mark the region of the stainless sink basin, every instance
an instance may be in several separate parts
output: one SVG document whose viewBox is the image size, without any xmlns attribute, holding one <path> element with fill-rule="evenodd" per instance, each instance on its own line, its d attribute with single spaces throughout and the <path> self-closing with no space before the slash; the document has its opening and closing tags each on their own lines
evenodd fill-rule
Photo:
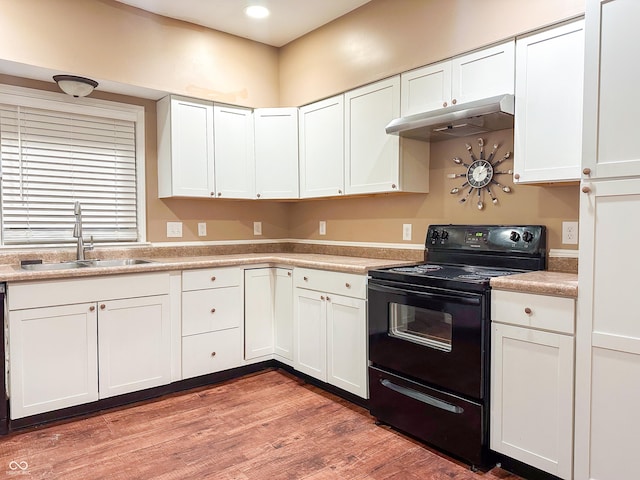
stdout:
<svg viewBox="0 0 640 480">
<path fill-rule="evenodd" d="M 74 261 L 70 262 L 50 263 L 46 263 L 26 264 L 21 266 L 22 269 L 32 271 L 40 271 L 59 270 L 72 269 L 83 268 L 87 266 Z"/>
<path fill-rule="evenodd" d="M 80 261 L 76 263 L 81 263 L 89 267 L 106 267 L 129 266 L 145 264 L 154 263 L 150 260 L 136 259 L 113 259 L 111 260 L 90 260 Z"/>
<path fill-rule="evenodd" d="M 108 267 L 129 266 L 153 263 L 152 261 L 139 259 L 113 259 L 111 260 L 87 260 L 53 263 L 27 264 L 21 266 L 22 269 L 32 271 L 42 271 L 59 270 L 83 268 Z"/>
</svg>

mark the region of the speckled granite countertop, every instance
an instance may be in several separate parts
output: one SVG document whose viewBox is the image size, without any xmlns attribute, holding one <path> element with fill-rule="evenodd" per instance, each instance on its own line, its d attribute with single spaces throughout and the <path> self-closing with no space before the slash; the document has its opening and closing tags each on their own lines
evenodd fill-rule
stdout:
<svg viewBox="0 0 640 480">
<path fill-rule="evenodd" d="M 545 271 L 536 271 L 525 273 L 493 278 L 491 280 L 490 285 L 495 289 L 515 291 L 519 292 L 577 298 L 578 292 L 578 283 L 577 274 Z"/>
<path fill-rule="evenodd" d="M 284 253 L 248 253 L 241 254 L 164 258 L 146 258 L 153 263 L 127 266 L 109 267 L 89 267 L 60 270 L 38 271 L 24 270 L 17 264 L 5 265 L 0 265 L 0 281 L 10 282 L 68 278 L 75 278 L 114 274 L 121 274 L 217 267 L 259 265 L 267 264 L 311 268 L 358 274 L 365 274 L 371 269 L 416 263 L 407 261 L 318 254 Z"/>
</svg>

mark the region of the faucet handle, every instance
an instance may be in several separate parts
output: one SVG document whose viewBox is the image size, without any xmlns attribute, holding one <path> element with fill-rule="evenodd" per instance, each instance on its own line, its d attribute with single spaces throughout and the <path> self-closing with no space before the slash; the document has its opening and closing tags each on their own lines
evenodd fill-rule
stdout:
<svg viewBox="0 0 640 480">
<path fill-rule="evenodd" d="M 86 251 L 90 251 L 94 249 L 93 235 L 91 235 L 90 238 L 90 242 L 89 246 L 85 246 L 84 249 Z"/>
</svg>

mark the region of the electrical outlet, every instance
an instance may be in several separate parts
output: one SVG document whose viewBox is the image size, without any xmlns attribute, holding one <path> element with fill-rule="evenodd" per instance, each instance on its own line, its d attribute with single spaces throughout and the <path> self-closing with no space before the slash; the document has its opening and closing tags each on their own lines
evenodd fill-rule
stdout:
<svg viewBox="0 0 640 480">
<path fill-rule="evenodd" d="M 180 238 L 183 236 L 182 231 L 182 222 L 167 222 L 166 226 L 167 228 L 167 237 L 170 238 Z"/>
<path fill-rule="evenodd" d="M 412 240 L 412 224 L 403 224 L 403 240 L 408 241 Z"/>
<path fill-rule="evenodd" d="M 254 235 L 258 236 L 261 235 L 262 235 L 262 223 L 260 222 L 254 222 L 253 225 L 254 231 Z"/>
<path fill-rule="evenodd" d="M 198 236 L 206 236 L 207 234 L 207 232 L 206 223 L 200 222 L 202 223 L 198 223 Z"/>
<path fill-rule="evenodd" d="M 578 222 L 562 222 L 562 244 L 578 244 Z"/>
<path fill-rule="evenodd" d="M 319 221 L 319 235 L 326 235 L 326 221 Z"/>
</svg>

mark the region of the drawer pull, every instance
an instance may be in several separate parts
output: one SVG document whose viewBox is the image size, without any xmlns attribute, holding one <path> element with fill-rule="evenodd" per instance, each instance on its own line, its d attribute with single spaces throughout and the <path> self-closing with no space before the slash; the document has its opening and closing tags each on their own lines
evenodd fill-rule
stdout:
<svg viewBox="0 0 640 480">
<path fill-rule="evenodd" d="M 327 301 L 331 301 L 330 297 L 328 295 L 326 298 Z"/>
<path fill-rule="evenodd" d="M 289 270 L 289 272 L 287 272 L 287 274 L 290 278 L 292 274 Z"/>
<path fill-rule="evenodd" d="M 212 352 L 211 353 L 211 357 L 215 357 L 216 356 L 216 352 L 214 351 Z"/>
<path fill-rule="evenodd" d="M 345 287 L 347 288 L 351 288 L 351 284 L 347 282 L 346 284 L 345 282 Z"/>
<path fill-rule="evenodd" d="M 216 309 L 214 308 L 212 308 L 211 311 L 211 313 L 215 313 Z"/>
<path fill-rule="evenodd" d="M 308 281 L 308 277 L 304 276 L 303 279 L 304 281 Z"/>
<path fill-rule="evenodd" d="M 214 276 L 212 276 L 211 279 L 212 282 L 216 280 L 216 277 Z"/>
<path fill-rule="evenodd" d="M 100 307 L 101 310 L 103 310 L 107 307 L 106 306 L 105 304 L 101 304 Z"/>
<path fill-rule="evenodd" d="M 95 305 L 94 307 L 93 305 L 89 307 L 89 309 L 91 312 L 95 311 L 96 307 L 95 309 Z"/>
<path fill-rule="evenodd" d="M 528 307 L 527 306 L 524 310 L 525 314 L 530 315 L 532 314 L 532 309 Z"/>
<path fill-rule="evenodd" d="M 322 296 L 320 297 L 323 302 L 325 300 L 325 296 Z"/>
</svg>

